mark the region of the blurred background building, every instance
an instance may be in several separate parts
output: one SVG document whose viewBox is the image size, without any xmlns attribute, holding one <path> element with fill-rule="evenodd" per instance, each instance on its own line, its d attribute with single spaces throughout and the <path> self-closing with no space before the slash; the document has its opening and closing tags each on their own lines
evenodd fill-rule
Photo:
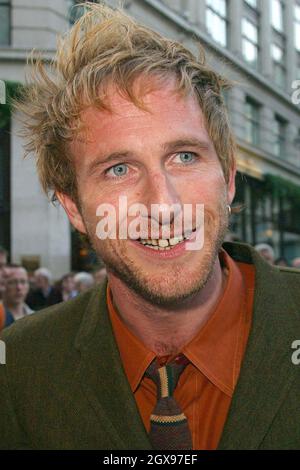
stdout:
<svg viewBox="0 0 300 470">
<path fill-rule="evenodd" d="M 195 39 L 199 39 L 206 51 L 209 64 L 237 84 L 225 96 L 238 143 L 238 170 L 236 202 L 244 204 L 246 208 L 239 214 L 232 217 L 231 233 L 234 238 L 253 244 L 265 241 L 273 246 L 277 256 L 284 256 L 289 260 L 300 254 L 300 105 L 292 101 L 296 79 L 300 80 L 300 0 L 128 0 L 123 3 L 129 14 L 161 33 L 177 40 L 196 51 Z M 0 124 L 0 243 L 9 250 L 14 261 L 23 262 L 29 267 L 41 265 L 49 267 L 57 277 L 71 269 L 84 269 L 95 260 L 71 228 L 62 210 L 49 204 L 38 183 L 33 159 L 22 160 L 22 141 L 18 135 L 18 123 L 1 105 Z M 75 2 L 64 0 L 0 0 L 0 77 L 14 93 L 18 82 L 23 82 L 27 55 L 32 48 L 41 49 L 49 60 L 55 52 L 57 35 L 67 30 L 79 13 L 71 9 Z M 119 2 L 111 0 L 106 3 L 116 6 Z"/>
</svg>

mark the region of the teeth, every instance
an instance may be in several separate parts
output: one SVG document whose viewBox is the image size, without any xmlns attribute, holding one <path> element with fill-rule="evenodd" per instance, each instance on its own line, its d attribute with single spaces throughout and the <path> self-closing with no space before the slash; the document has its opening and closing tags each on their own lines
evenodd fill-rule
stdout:
<svg viewBox="0 0 300 470">
<path fill-rule="evenodd" d="M 169 250 L 176 245 L 184 240 L 185 240 L 189 239 L 195 230 L 195 229 L 190 232 L 185 234 L 185 236 L 180 236 L 168 239 L 139 239 L 138 241 L 145 246 L 146 246 L 151 249 L 163 251 L 165 250 Z"/>
<path fill-rule="evenodd" d="M 169 244 L 172 246 L 177 244 L 178 243 L 183 240 L 183 237 L 178 237 L 180 238 L 172 238 L 169 240 Z"/>
<path fill-rule="evenodd" d="M 180 237 L 176 237 L 169 239 L 141 239 L 138 241 L 149 248 L 157 250 L 169 250 L 174 246 L 186 239 L 188 237 L 178 236 Z"/>
<path fill-rule="evenodd" d="M 158 246 L 164 248 L 169 246 L 169 244 L 168 240 L 164 239 L 159 239 L 158 242 Z"/>
</svg>

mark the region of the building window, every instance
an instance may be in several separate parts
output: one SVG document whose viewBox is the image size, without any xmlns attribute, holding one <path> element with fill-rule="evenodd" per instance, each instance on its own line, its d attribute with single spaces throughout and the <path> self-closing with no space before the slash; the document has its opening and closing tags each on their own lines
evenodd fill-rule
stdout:
<svg viewBox="0 0 300 470">
<path fill-rule="evenodd" d="M 257 0 L 245 0 L 246 3 L 250 6 L 255 9 L 257 8 Z"/>
<path fill-rule="evenodd" d="M 273 74 L 275 83 L 280 87 L 283 88 L 285 87 L 285 80 L 286 76 L 284 62 L 284 50 L 276 44 L 272 43 L 274 44 L 271 44 L 271 54 L 273 62 Z"/>
<path fill-rule="evenodd" d="M 10 1 L 8 0 L 0 0 L 0 26 L 1 24 L 0 31 L 0 46 L 10 45 Z"/>
<path fill-rule="evenodd" d="M 72 26 L 85 12 L 85 8 L 82 4 L 86 2 L 88 0 L 67 0 L 68 4 L 68 10 L 69 24 Z M 89 0 L 89 2 L 94 3 L 96 2 L 93 0 Z"/>
<path fill-rule="evenodd" d="M 227 4 L 226 0 L 206 0 L 206 7 L 207 5 L 206 14 L 206 25 L 208 33 L 212 36 L 212 38 L 222 46 L 226 48 L 227 42 L 227 19 L 226 21 L 227 13 Z"/>
<path fill-rule="evenodd" d="M 280 32 L 283 32 L 283 5 L 280 0 L 270 0 L 271 2 L 271 23 L 274 29 Z"/>
<path fill-rule="evenodd" d="M 255 68 L 257 68 L 258 52 L 258 27 L 246 18 L 242 18 L 242 49 L 244 58 L 249 64 Z"/>
<path fill-rule="evenodd" d="M 300 52 L 300 4 L 295 4 L 295 25 L 294 29 L 295 37 L 295 45 L 296 49 Z"/>
<path fill-rule="evenodd" d="M 256 101 L 249 97 L 246 97 L 245 106 L 245 140 L 249 143 L 255 145 L 259 145 L 259 135 L 260 121 L 259 123 L 260 105 Z"/>
<path fill-rule="evenodd" d="M 284 119 L 277 115 L 275 115 L 274 124 L 274 154 L 278 157 L 284 157 L 285 155 L 286 139 L 286 129 L 287 123 Z"/>
</svg>

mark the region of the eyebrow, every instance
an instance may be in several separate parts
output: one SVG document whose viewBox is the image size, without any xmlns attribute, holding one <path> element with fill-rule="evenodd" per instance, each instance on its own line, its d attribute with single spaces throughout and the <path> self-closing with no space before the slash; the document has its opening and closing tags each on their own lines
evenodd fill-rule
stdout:
<svg viewBox="0 0 300 470">
<path fill-rule="evenodd" d="M 175 141 L 171 141 L 163 144 L 162 147 L 163 151 L 167 153 L 175 152 L 185 147 L 202 149 L 207 151 L 211 149 L 211 145 L 209 141 L 205 140 L 200 140 L 196 138 L 189 138 L 185 139 L 180 139 Z M 121 160 L 131 158 L 133 157 L 133 153 L 129 151 L 123 150 L 111 153 L 107 156 L 97 157 L 93 160 L 89 166 L 88 170 L 88 174 L 91 175 L 96 169 L 109 163 L 116 163 Z"/>
<path fill-rule="evenodd" d="M 199 148 L 204 150 L 208 150 L 211 149 L 211 145 L 209 141 L 205 140 L 201 140 L 196 138 L 188 138 L 184 139 L 180 139 L 175 141 L 173 141 L 163 144 L 163 148 L 167 153 L 172 152 L 179 150 L 183 147 L 188 147 Z"/>
<path fill-rule="evenodd" d="M 97 157 L 93 160 L 89 166 L 88 170 L 88 174 L 91 175 L 96 169 L 109 163 L 119 162 L 120 160 L 129 158 L 132 154 L 131 152 L 127 151 L 118 151 L 112 153 L 107 156 L 103 157 Z"/>
</svg>

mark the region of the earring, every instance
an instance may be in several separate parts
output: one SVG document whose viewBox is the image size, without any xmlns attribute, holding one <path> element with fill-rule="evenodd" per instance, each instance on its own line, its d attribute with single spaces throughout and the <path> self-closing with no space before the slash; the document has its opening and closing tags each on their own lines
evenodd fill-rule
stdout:
<svg viewBox="0 0 300 470">
<path fill-rule="evenodd" d="M 228 212 L 229 216 L 232 214 L 232 210 L 230 205 L 227 205 Z"/>
</svg>

